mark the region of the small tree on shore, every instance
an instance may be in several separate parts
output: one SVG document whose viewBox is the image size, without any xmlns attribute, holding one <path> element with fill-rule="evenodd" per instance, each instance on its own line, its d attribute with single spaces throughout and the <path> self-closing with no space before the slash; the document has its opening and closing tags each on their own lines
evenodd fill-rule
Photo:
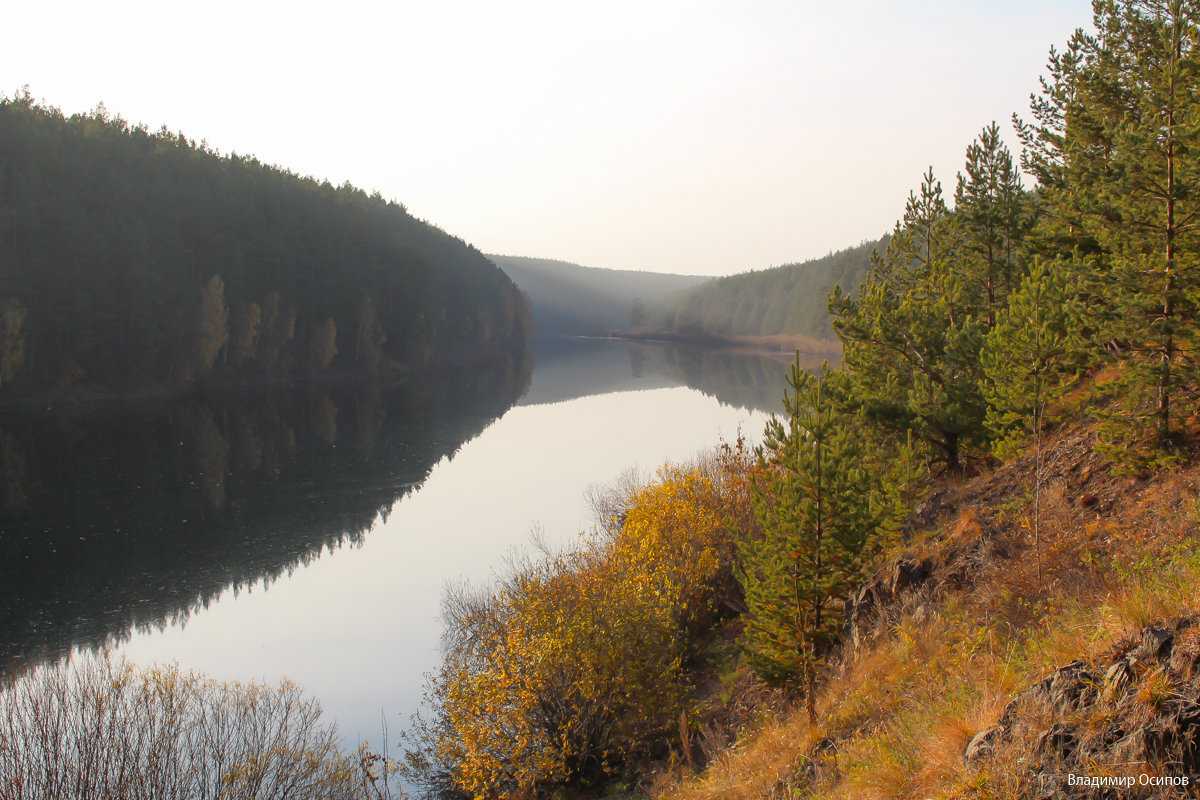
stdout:
<svg viewBox="0 0 1200 800">
<path fill-rule="evenodd" d="M 760 456 L 762 477 L 755 487 L 754 505 L 762 533 L 743 542 L 739 549 L 739 575 L 748 608 L 742 642 L 752 667 L 760 676 L 772 683 L 799 683 L 805 688 L 809 717 L 816 720 L 814 693 L 819 658 L 829 649 L 841 625 L 835 605 L 859 583 L 888 536 L 888 503 L 881 503 L 880 475 L 866 468 L 861 436 L 835 402 L 843 377 L 825 366 L 815 375 L 802 370 L 797 359 L 788 378 L 792 389 L 785 398 L 786 421 L 774 418 L 768 424 Z"/>
<path fill-rule="evenodd" d="M 1032 268 L 1019 287 L 1010 297 L 1008 305 L 987 337 L 981 355 L 984 377 L 982 388 L 988 403 L 986 423 L 995 437 L 994 450 L 1002 457 L 1012 454 L 1032 436 L 1035 442 L 1033 534 L 1040 581 L 1041 573 L 1040 538 L 1040 500 L 1042 476 L 1042 443 L 1047 402 L 1057 397 L 1074 374 L 1073 365 L 1080 346 L 1075 335 L 1080 308 L 1068 291 L 1066 265 L 1035 260 Z"/>
</svg>

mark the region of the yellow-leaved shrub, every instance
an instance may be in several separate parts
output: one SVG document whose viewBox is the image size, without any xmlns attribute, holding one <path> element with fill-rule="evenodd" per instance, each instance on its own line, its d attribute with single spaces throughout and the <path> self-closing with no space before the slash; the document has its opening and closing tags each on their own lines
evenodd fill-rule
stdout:
<svg viewBox="0 0 1200 800">
<path fill-rule="evenodd" d="M 451 592 L 447 601 L 447 633 L 444 660 L 430 687 L 435 717 L 410 760 L 423 783 L 448 785 L 479 798 L 532 795 L 551 785 L 585 784 L 609 778 L 633 759 L 665 751 L 690 692 L 684 668 L 698 632 L 737 601 L 731 562 L 737 533 L 750 517 L 747 475 L 751 461 L 739 445 L 690 467 L 665 467 L 654 482 L 628 493 L 620 520 L 576 550 L 519 563 L 501 584 L 484 593 Z"/>
</svg>

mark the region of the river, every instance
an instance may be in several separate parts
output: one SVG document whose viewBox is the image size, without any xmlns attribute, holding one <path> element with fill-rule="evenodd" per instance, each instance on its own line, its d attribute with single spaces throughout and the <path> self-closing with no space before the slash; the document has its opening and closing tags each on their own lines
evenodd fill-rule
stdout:
<svg viewBox="0 0 1200 800">
<path fill-rule="evenodd" d="M 293 680 L 320 701 L 348 744 L 402 728 L 420 702 L 423 678 L 438 662 L 441 595 L 449 581 L 489 582 L 536 535 L 552 546 L 567 546 L 592 524 L 585 493 L 633 468 L 648 476 L 665 461 L 680 461 L 742 432 L 753 442 L 783 396 L 786 359 L 647 343 L 573 340 L 538 347 L 529 358 L 400 387 L 305 388 L 226 397 L 202 397 L 90 415 L 0 417 L 0 671 L 14 675 L 31 666 L 103 647 L 138 664 L 173 662 L 224 679 Z"/>
</svg>

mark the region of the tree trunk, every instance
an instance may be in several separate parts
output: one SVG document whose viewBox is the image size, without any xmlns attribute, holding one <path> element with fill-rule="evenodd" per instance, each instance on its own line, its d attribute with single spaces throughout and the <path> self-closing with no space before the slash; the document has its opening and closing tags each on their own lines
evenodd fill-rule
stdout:
<svg viewBox="0 0 1200 800">
<path fill-rule="evenodd" d="M 1040 397 L 1041 392 L 1040 385 L 1037 390 L 1038 396 L 1036 401 L 1038 404 L 1035 410 L 1035 432 L 1036 446 L 1035 469 L 1034 515 L 1033 526 L 1035 554 L 1039 586 L 1044 590 L 1040 541 L 1040 497 L 1042 480 L 1043 440 L 1043 403 Z"/>
<path fill-rule="evenodd" d="M 1166 156 L 1167 179 L 1166 194 L 1166 248 L 1162 297 L 1162 320 L 1164 335 L 1160 357 L 1157 412 L 1158 422 L 1158 436 L 1160 444 L 1167 444 L 1171 437 L 1170 414 L 1172 371 L 1175 348 L 1173 325 L 1175 284 L 1176 240 L 1177 233 L 1175 215 L 1176 167 L 1175 137 L 1176 71 L 1181 54 L 1182 34 L 1177 16 L 1174 21 L 1174 48 L 1172 54 L 1170 85 L 1167 107 Z"/>
<path fill-rule="evenodd" d="M 805 661 L 805 679 L 806 687 L 805 691 L 806 699 L 806 709 L 810 724 L 815 726 L 817 721 L 815 701 L 815 643 L 810 642 L 810 648 L 808 656 Z"/>
<path fill-rule="evenodd" d="M 959 435 L 956 433 L 945 433 L 943 438 L 942 449 L 946 459 L 947 468 L 952 472 L 962 472 L 962 467 L 959 452 Z"/>
</svg>

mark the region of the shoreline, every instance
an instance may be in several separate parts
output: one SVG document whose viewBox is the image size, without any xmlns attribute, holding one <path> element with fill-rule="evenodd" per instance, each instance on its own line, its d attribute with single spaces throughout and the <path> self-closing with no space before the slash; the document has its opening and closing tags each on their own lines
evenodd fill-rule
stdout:
<svg viewBox="0 0 1200 800">
<path fill-rule="evenodd" d="M 433 378 L 467 370 L 496 367 L 507 361 L 525 361 L 531 356 L 528 347 L 514 353 L 482 355 L 424 367 L 395 367 L 375 375 L 356 370 L 334 369 L 322 373 L 273 376 L 213 375 L 184 384 L 151 383 L 125 390 L 111 389 L 92 384 L 34 391 L 10 397 L 0 397 L 0 418 L 39 415 L 89 416 L 93 414 L 156 407 L 190 398 L 254 396 L 274 392 L 373 386 L 388 389 L 409 385 L 417 386 Z"/>
<path fill-rule="evenodd" d="M 840 360 L 842 352 L 839 342 L 816 339 L 799 335 L 787 335 L 724 337 L 708 334 L 698 335 L 662 331 L 630 332 L 613 331 L 606 337 L 577 337 L 582 338 L 603 338 L 619 340 L 671 344 L 775 357 L 786 356 L 790 358 L 798 352 L 801 356 L 822 357 Z"/>
</svg>

